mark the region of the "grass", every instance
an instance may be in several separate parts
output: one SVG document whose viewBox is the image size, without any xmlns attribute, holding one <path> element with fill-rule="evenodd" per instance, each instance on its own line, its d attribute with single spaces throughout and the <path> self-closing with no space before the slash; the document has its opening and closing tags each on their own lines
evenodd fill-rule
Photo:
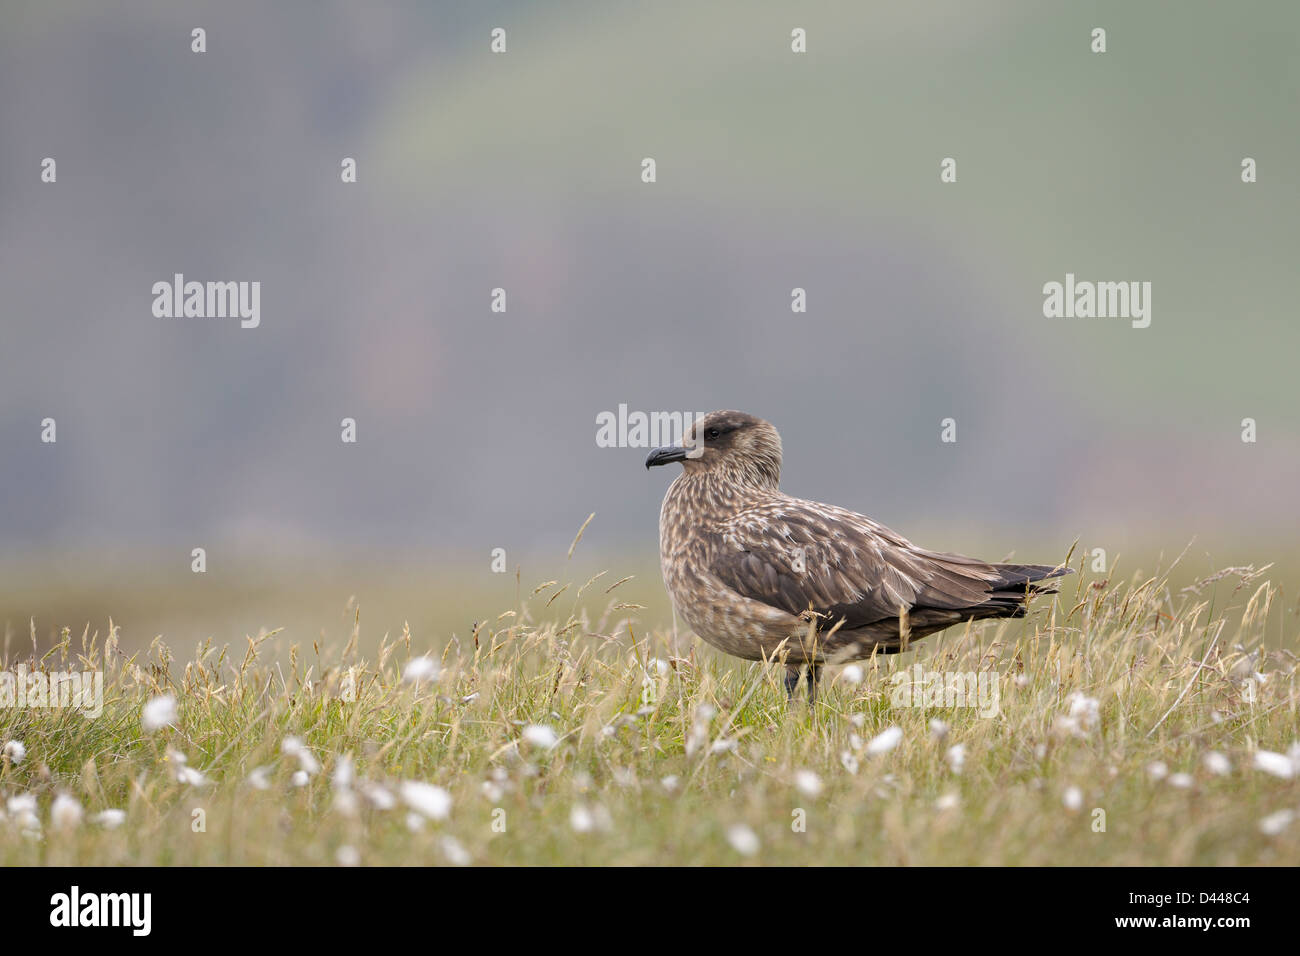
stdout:
<svg viewBox="0 0 1300 956">
<path fill-rule="evenodd" d="M 367 642 L 356 610 L 353 631 L 334 646 L 283 646 L 281 634 L 261 634 L 241 646 L 203 645 L 181 660 L 160 639 L 132 656 L 117 646 L 117 632 L 65 634 L 56 646 L 22 661 L 10 650 L 4 668 L 104 671 L 104 712 L 93 720 L 69 709 L 0 708 L 0 741 L 21 741 L 25 754 L 0 757 L 0 864 L 691 864 L 1283 864 L 1300 858 L 1300 820 L 1286 825 L 1285 811 L 1300 809 L 1300 779 L 1256 769 L 1256 751 L 1288 752 L 1297 738 L 1295 618 L 1263 571 L 1240 567 L 1182 588 L 1162 574 L 1109 582 L 1080 572 L 1056 600 L 1039 600 L 1030 618 L 935 635 L 909 653 L 828 670 L 816 708 L 786 705 L 779 668 L 729 660 L 685 635 L 641 631 L 610 575 L 573 587 L 547 582 L 468 636 L 437 646 L 408 632 Z M 899 707 L 894 676 L 917 665 L 941 673 L 986 672 L 999 689 L 998 715 L 982 717 L 976 707 Z M 178 704 L 175 724 L 146 733 L 141 712 L 148 700 L 168 695 Z M 410 661 L 429 653 L 440 663 L 436 678 L 404 682 Z M 109 808 L 125 811 L 125 822 L 108 829 L 94 817 Z M 892 727 L 902 734 L 892 749 L 871 742 Z M 959 773 L 954 767 L 953 746 L 965 749 Z M 336 779 L 350 762 L 352 783 Z"/>
</svg>

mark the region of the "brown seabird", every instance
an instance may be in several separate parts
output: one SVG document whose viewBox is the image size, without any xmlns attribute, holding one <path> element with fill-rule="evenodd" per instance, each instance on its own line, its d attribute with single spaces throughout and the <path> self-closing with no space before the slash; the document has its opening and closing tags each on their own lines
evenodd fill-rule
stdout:
<svg viewBox="0 0 1300 956">
<path fill-rule="evenodd" d="M 680 461 L 684 468 L 665 494 L 660 516 L 660 547 L 663 578 L 675 608 L 701 638 L 728 653 L 751 661 L 785 657 L 787 690 L 792 697 L 805 664 L 812 701 L 823 662 L 840 663 L 905 650 L 909 642 L 966 620 L 1023 617 L 1031 595 L 1056 592 L 1052 579 L 1071 571 L 1063 566 L 990 563 L 960 555 L 924 550 L 869 518 L 838 507 L 790 497 L 778 489 L 783 447 L 777 430 L 766 421 L 739 411 L 710 412 L 689 428 L 681 446 L 658 447 L 646 458 L 646 468 Z"/>
</svg>

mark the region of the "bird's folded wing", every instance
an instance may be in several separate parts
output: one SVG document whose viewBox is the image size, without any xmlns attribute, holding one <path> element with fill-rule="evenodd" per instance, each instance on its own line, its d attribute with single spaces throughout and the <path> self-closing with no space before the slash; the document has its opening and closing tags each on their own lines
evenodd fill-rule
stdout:
<svg viewBox="0 0 1300 956">
<path fill-rule="evenodd" d="M 899 616 L 902 609 L 958 610 L 987 601 L 991 583 L 998 575 L 991 565 L 966 557 L 921 550 L 887 528 L 848 510 L 792 498 L 753 506 L 717 527 L 709 570 L 719 581 L 739 594 L 798 616 L 810 610 L 820 615 L 828 626 L 842 620 L 846 630 Z"/>
</svg>

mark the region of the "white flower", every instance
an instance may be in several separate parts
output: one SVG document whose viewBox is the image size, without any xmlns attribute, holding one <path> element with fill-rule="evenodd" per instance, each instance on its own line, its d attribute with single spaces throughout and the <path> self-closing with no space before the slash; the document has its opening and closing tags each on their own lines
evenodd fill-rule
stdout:
<svg viewBox="0 0 1300 956">
<path fill-rule="evenodd" d="M 662 778 L 660 782 L 665 791 L 670 793 L 674 792 L 678 789 L 680 782 L 680 778 L 676 775 L 668 775 Z"/>
<path fill-rule="evenodd" d="M 413 683 L 418 684 L 423 681 L 436 681 L 440 674 L 440 664 L 427 655 L 410 659 L 403 669 L 402 679 L 403 683 Z"/>
<path fill-rule="evenodd" d="M 1283 779 L 1292 779 L 1295 775 L 1295 767 L 1288 756 L 1270 751 L 1259 750 L 1254 753 L 1254 768 Z"/>
<path fill-rule="evenodd" d="M 760 848 L 760 840 L 751 828 L 743 824 L 735 824 L 727 829 L 727 839 L 734 850 L 745 856 L 754 856 Z"/>
<path fill-rule="evenodd" d="M 354 763 L 351 754 L 343 754 L 337 759 L 332 773 L 331 780 L 333 787 L 337 789 L 346 789 L 351 787 L 355 779 Z"/>
<path fill-rule="evenodd" d="M 21 829 L 39 834 L 41 827 L 40 819 L 37 813 L 38 807 L 36 797 L 31 794 L 23 793 L 9 798 L 7 802 L 8 814 L 13 817 L 15 822 Z"/>
<path fill-rule="evenodd" d="M 208 785 L 209 782 L 203 773 L 197 770 L 184 765 L 176 767 L 176 778 L 179 782 L 195 787 L 202 787 Z"/>
<path fill-rule="evenodd" d="M 1080 788 L 1076 786 L 1070 786 L 1063 792 L 1063 801 L 1066 808 L 1071 812 L 1077 812 L 1082 808 L 1084 799 L 1083 794 Z"/>
<path fill-rule="evenodd" d="M 271 768 L 266 766 L 260 766 L 253 769 L 249 774 L 247 781 L 248 785 L 255 789 L 265 791 L 271 787 L 269 776 Z"/>
<path fill-rule="evenodd" d="M 298 759 L 301 771 L 310 776 L 319 772 L 320 768 L 319 762 L 299 737 L 289 736 L 282 739 L 281 750 L 282 754 L 289 757 L 294 757 Z"/>
<path fill-rule="evenodd" d="M 1228 758 L 1219 752 L 1210 751 L 1204 755 L 1204 763 L 1207 769 L 1212 773 L 1218 775 L 1228 775 L 1231 771 L 1231 764 Z"/>
<path fill-rule="evenodd" d="M 449 816 L 452 804 L 451 796 L 445 789 L 428 783 L 416 781 L 403 781 L 400 786 L 400 793 L 404 802 L 415 811 L 432 820 L 444 820 Z"/>
<path fill-rule="evenodd" d="M 468 866 L 472 861 L 470 854 L 455 838 L 449 835 L 444 835 L 440 841 L 440 848 L 447 861 L 456 866 Z"/>
<path fill-rule="evenodd" d="M 966 749 L 965 744 L 958 743 L 950 747 L 946 753 L 946 758 L 953 773 L 959 775 L 962 771 L 966 757 Z"/>
<path fill-rule="evenodd" d="M 354 847 L 350 845 L 342 845 L 336 850 L 335 859 L 338 865 L 346 867 L 354 867 L 360 865 L 361 859 L 359 851 Z"/>
<path fill-rule="evenodd" d="M 1193 783 L 1193 779 L 1190 774 L 1183 772 L 1172 774 L 1168 779 L 1169 785 L 1181 789 L 1186 789 L 1191 787 Z"/>
<path fill-rule="evenodd" d="M 848 664 L 841 670 L 841 678 L 848 686 L 859 686 L 863 681 L 865 676 L 863 668 L 857 664 Z"/>
<path fill-rule="evenodd" d="M 877 735 L 867 744 L 866 753 L 872 756 L 881 755 L 889 752 L 896 748 L 902 739 L 903 735 L 902 729 L 896 726 L 891 726 Z"/>
<path fill-rule="evenodd" d="M 52 802 L 50 812 L 51 826 L 57 830 L 69 830 L 76 829 L 81 823 L 83 812 L 81 805 L 77 799 L 66 793 L 59 793 Z"/>
<path fill-rule="evenodd" d="M 1075 692 L 1068 699 L 1070 705 L 1068 714 L 1071 719 L 1075 720 L 1083 730 L 1091 730 L 1099 722 L 1099 703 L 1097 699 Z"/>
<path fill-rule="evenodd" d="M 942 811 L 957 808 L 960 804 L 960 796 L 955 792 L 950 792 L 938 798 L 935 803 L 935 808 Z"/>
<path fill-rule="evenodd" d="M 1054 733 L 1063 736 L 1085 736 L 1085 732 L 1075 718 L 1062 715 L 1057 715 L 1053 722 L 1052 728 Z"/>
<path fill-rule="evenodd" d="M 1168 774 L 1168 766 L 1162 761 L 1157 760 L 1149 764 L 1146 769 L 1148 774 L 1152 780 L 1158 781 L 1164 779 Z"/>
<path fill-rule="evenodd" d="M 150 699 L 142 708 L 141 721 L 143 730 L 148 733 L 152 733 L 169 726 L 173 726 L 178 718 L 176 699 L 173 695 L 167 694 Z"/>
<path fill-rule="evenodd" d="M 1290 809 L 1283 809 L 1261 819 L 1259 823 L 1260 830 L 1265 834 L 1271 836 L 1277 836 L 1289 827 L 1295 818 L 1295 812 Z"/>
<path fill-rule="evenodd" d="M 309 774 L 303 770 L 298 770 L 291 775 L 290 782 L 293 787 L 298 788 L 306 786 L 310 780 Z"/>
<path fill-rule="evenodd" d="M 575 832 L 584 833 L 592 831 L 595 827 L 595 819 L 591 812 L 584 806 L 576 803 L 571 810 L 570 817 L 570 826 Z"/>
<path fill-rule="evenodd" d="M 817 797 L 823 791 L 823 783 L 819 775 L 810 770 L 804 769 L 796 772 L 794 776 L 794 781 L 797 788 L 804 795 L 811 798 Z"/>
<path fill-rule="evenodd" d="M 555 731 L 549 726 L 536 724 L 532 724 L 525 727 L 522 733 L 522 739 L 532 746 L 548 750 L 554 748 L 558 743 L 558 737 Z"/>
<path fill-rule="evenodd" d="M 11 760 L 14 765 L 20 765 L 26 756 L 26 749 L 23 743 L 17 740 L 9 740 L 3 746 L 3 755 Z"/>
<path fill-rule="evenodd" d="M 127 816 L 125 810 L 109 808 L 99 812 L 90 817 L 90 821 L 106 829 L 115 829 L 120 826 L 125 822 Z"/>
<path fill-rule="evenodd" d="M 937 741 L 941 741 L 947 738 L 950 731 L 949 725 L 936 717 L 929 722 L 929 729 L 932 737 Z"/>
</svg>

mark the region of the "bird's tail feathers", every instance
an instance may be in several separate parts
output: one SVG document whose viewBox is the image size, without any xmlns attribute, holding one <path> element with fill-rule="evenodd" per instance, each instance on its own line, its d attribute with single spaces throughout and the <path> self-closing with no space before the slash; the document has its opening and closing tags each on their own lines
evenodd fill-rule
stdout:
<svg viewBox="0 0 1300 956">
<path fill-rule="evenodd" d="M 1067 574 L 1073 573 L 1073 569 L 1062 565 L 1057 566 L 1014 564 L 994 564 L 995 569 L 1001 574 L 1001 579 L 992 586 L 995 591 L 1017 591 L 1023 594 L 1026 589 L 1032 594 L 1051 594 L 1057 592 L 1059 581 L 1055 580 Z"/>
</svg>

